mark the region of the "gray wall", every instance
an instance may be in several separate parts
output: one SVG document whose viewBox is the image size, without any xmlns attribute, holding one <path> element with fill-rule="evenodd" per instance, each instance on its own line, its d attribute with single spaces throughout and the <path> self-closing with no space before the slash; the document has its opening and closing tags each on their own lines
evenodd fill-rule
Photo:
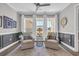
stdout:
<svg viewBox="0 0 79 59">
<path fill-rule="evenodd" d="M 62 44 L 64 45 L 71 49 L 72 50 L 76 51 L 74 50 L 76 50 L 75 45 L 76 44 L 75 41 L 75 26 L 74 26 L 75 24 L 75 20 L 74 15 L 76 15 L 76 13 L 74 13 L 74 8 L 76 7 L 73 7 L 77 4 L 76 3 L 72 3 L 74 4 L 71 4 L 67 7 L 60 13 L 59 20 L 59 26 L 60 38 L 61 38 L 62 36 L 62 40 L 60 39 L 61 41 L 65 43 L 66 44 Z M 63 28 L 63 26 L 61 24 L 61 20 L 63 17 L 67 17 L 68 21 L 66 26 Z M 73 46 L 73 44 L 74 44 L 74 45 Z"/>
<path fill-rule="evenodd" d="M 78 33 L 79 31 L 79 7 L 78 9 Z"/>
<path fill-rule="evenodd" d="M 61 25 L 60 23 L 60 27 L 59 31 L 65 33 L 75 33 L 74 30 L 74 19 L 75 21 L 74 16 L 74 5 L 77 5 L 75 4 L 70 4 L 68 7 L 63 10 L 60 14 L 60 21 L 61 23 L 61 19 L 64 17 L 67 17 L 68 21 L 67 25 L 63 28 Z"/>
<path fill-rule="evenodd" d="M 8 5 L 4 3 L 0 3 L 0 16 L 7 16 L 11 18 L 17 22 L 17 28 L 7 29 L 0 28 L 0 35 L 4 34 L 15 33 L 20 31 L 20 22 L 19 24 L 20 19 L 19 17 L 20 17 L 15 10 L 14 10 Z"/>
</svg>

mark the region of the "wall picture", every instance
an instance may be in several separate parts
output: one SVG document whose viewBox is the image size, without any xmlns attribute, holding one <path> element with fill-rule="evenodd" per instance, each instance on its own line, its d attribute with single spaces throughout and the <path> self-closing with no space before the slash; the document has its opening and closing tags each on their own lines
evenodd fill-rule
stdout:
<svg viewBox="0 0 79 59">
<path fill-rule="evenodd" d="M 16 28 L 16 24 L 17 25 L 15 20 L 12 19 L 6 16 L 4 16 L 3 19 L 3 28 Z"/>
<path fill-rule="evenodd" d="M 14 28 L 18 27 L 17 26 L 17 24 L 15 20 L 14 22 Z"/>
<path fill-rule="evenodd" d="M 61 20 L 61 24 L 63 28 L 64 27 L 66 26 L 68 21 L 67 17 L 63 17 Z"/>
</svg>

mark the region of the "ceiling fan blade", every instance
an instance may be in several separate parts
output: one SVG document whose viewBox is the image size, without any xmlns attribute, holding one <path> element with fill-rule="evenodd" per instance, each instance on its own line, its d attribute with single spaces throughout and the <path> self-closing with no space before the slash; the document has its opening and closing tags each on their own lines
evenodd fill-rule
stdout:
<svg viewBox="0 0 79 59">
<path fill-rule="evenodd" d="M 33 3 L 37 6 L 39 6 L 41 4 L 39 3 Z"/>
<path fill-rule="evenodd" d="M 37 6 L 50 6 L 50 4 L 48 3 L 43 4 L 37 3 L 33 3 Z"/>
<path fill-rule="evenodd" d="M 38 6 L 50 6 L 50 4 L 41 4 Z"/>
<path fill-rule="evenodd" d="M 36 10 L 34 11 L 38 12 L 36 11 L 40 8 L 38 7 L 50 6 L 50 4 L 48 3 L 42 4 L 38 3 L 34 3 L 35 6 L 36 4 Z"/>
<path fill-rule="evenodd" d="M 36 7 L 36 13 L 37 11 L 39 7 Z"/>
</svg>

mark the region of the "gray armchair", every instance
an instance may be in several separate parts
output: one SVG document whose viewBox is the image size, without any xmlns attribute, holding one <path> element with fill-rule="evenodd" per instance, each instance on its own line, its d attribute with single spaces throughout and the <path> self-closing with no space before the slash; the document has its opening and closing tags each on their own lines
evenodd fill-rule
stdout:
<svg viewBox="0 0 79 59">
<path fill-rule="evenodd" d="M 21 47 L 19 47 L 23 50 L 24 49 L 33 48 L 34 46 L 34 41 L 31 39 L 27 40 L 23 40 L 23 42 L 21 42 Z"/>
<path fill-rule="evenodd" d="M 51 40 L 49 39 L 45 41 L 45 47 L 48 48 L 55 49 L 53 50 L 58 50 L 59 49 L 59 45 L 57 40 Z"/>
</svg>

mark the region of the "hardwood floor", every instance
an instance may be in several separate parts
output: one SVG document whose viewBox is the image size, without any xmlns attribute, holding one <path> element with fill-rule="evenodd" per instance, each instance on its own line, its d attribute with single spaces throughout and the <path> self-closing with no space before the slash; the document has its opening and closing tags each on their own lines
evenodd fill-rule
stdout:
<svg viewBox="0 0 79 59">
<path fill-rule="evenodd" d="M 60 47 L 60 49 L 58 50 L 56 50 L 45 48 L 44 44 L 42 47 L 40 47 L 36 46 L 36 43 L 35 46 L 35 47 L 31 49 L 21 50 L 20 48 L 20 44 L 18 47 L 8 54 L 5 56 L 72 56 L 72 54 L 66 51 Z"/>
</svg>

